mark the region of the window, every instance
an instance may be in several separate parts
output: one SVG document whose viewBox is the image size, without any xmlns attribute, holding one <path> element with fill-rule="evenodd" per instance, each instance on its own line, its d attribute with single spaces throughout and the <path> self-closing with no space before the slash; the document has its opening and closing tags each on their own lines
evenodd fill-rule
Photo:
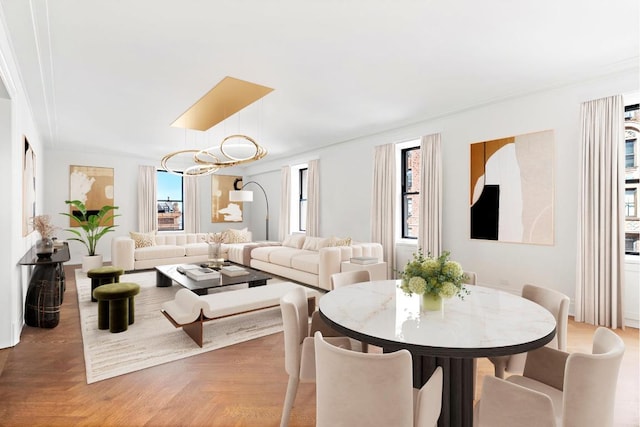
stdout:
<svg viewBox="0 0 640 427">
<path fill-rule="evenodd" d="M 299 188 L 298 209 L 298 231 L 306 231 L 307 207 L 307 186 L 308 168 L 300 168 L 298 175 Z"/>
<path fill-rule="evenodd" d="M 401 174 L 402 180 L 401 184 L 402 228 L 402 238 L 413 239 L 417 239 L 418 237 L 420 219 L 419 217 L 420 195 L 421 152 L 419 145 L 414 147 L 406 148 L 401 150 Z"/>
<path fill-rule="evenodd" d="M 176 175 L 162 170 L 158 170 L 156 175 L 157 179 L 157 204 L 158 218 L 157 231 L 170 231 L 183 230 L 183 179 L 182 175 Z"/>
<path fill-rule="evenodd" d="M 640 104 L 630 105 L 625 107 L 625 194 L 624 198 L 625 218 L 625 253 L 632 255 L 640 255 L 640 218 L 638 214 L 638 194 L 640 190 L 640 168 L 638 164 L 638 138 L 640 134 Z"/>
</svg>

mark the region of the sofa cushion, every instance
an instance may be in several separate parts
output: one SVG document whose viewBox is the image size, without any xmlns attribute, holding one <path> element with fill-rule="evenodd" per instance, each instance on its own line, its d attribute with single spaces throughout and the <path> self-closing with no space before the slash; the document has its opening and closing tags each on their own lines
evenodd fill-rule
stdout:
<svg viewBox="0 0 640 427">
<path fill-rule="evenodd" d="M 272 247 L 268 248 L 273 250 L 269 251 L 268 262 L 273 264 L 287 267 L 291 267 L 291 260 L 293 256 L 298 254 L 303 250 L 294 248 L 284 247 Z M 252 251 L 252 259 L 253 257 L 253 252 L 264 248 L 257 248 Z"/>
<path fill-rule="evenodd" d="M 287 236 L 286 236 L 282 243 L 282 246 L 290 247 L 294 248 L 301 249 L 304 243 L 306 235 L 302 234 L 291 234 Z"/>
<path fill-rule="evenodd" d="M 176 257 L 185 256 L 185 249 L 183 246 L 169 245 L 157 245 L 153 246 L 140 248 L 135 250 L 135 260 L 148 260 L 169 258 Z"/>
<path fill-rule="evenodd" d="M 156 245 L 155 237 L 156 231 L 151 231 L 153 232 L 146 233 L 134 232 L 130 232 L 130 236 L 134 241 L 135 248 L 140 248 L 152 246 Z"/>
<path fill-rule="evenodd" d="M 184 248 L 186 256 L 191 256 L 204 255 L 208 254 L 209 244 L 207 243 L 190 243 L 185 245 L 184 244 Z"/>
<path fill-rule="evenodd" d="M 299 253 L 295 254 L 291 257 L 291 267 L 297 270 L 299 270 L 314 274 L 319 274 L 319 252 L 315 251 L 300 251 Z"/>
<path fill-rule="evenodd" d="M 257 247 L 251 250 L 251 258 L 266 262 L 269 262 L 270 255 L 274 250 L 278 250 L 283 248 L 280 246 L 265 246 L 263 247 Z"/>
</svg>

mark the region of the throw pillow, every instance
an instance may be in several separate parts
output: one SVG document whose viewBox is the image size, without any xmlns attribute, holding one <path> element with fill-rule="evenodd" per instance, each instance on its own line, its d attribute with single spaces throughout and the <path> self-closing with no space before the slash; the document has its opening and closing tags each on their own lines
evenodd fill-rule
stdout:
<svg viewBox="0 0 640 427">
<path fill-rule="evenodd" d="M 249 234 L 247 228 L 239 230 L 233 229 L 229 229 L 223 233 L 223 243 L 245 243 L 250 242 Z"/>
<path fill-rule="evenodd" d="M 130 236 L 134 241 L 136 250 L 138 248 L 146 247 L 155 246 L 155 237 L 156 231 L 151 231 L 153 232 L 146 233 L 134 232 L 130 232 Z"/>
<path fill-rule="evenodd" d="M 350 237 L 342 238 L 335 237 L 335 236 L 330 239 L 330 243 L 327 245 L 332 247 L 339 246 L 351 246 L 352 240 Z"/>
<path fill-rule="evenodd" d="M 287 236 L 286 236 L 282 244 L 282 246 L 290 247 L 298 249 L 302 249 L 306 236 L 303 234 L 291 234 Z"/>
<path fill-rule="evenodd" d="M 304 241 L 302 249 L 307 250 L 315 251 L 319 251 L 322 247 L 326 247 L 330 243 L 329 239 L 318 237 L 311 237 L 307 236 Z"/>
</svg>

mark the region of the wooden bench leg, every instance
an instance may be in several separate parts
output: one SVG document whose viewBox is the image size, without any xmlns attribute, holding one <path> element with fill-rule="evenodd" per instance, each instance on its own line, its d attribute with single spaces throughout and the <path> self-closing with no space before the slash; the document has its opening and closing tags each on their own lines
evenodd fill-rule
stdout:
<svg viewBox="0 0 640 427">
<path fill-rule="evenodd" d="M 183 325 L 182 328 L 186 334 L 190 337 L 201 347 L 203 347 L 203 321 L 198 321 L 189 324 Z"/>
</svg>

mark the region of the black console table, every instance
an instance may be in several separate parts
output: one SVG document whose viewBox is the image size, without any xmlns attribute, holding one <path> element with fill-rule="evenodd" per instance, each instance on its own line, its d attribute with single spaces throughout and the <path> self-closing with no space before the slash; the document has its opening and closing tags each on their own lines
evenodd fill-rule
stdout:
<svg viewBox="0 0 640 427">
<path fill-rule="evenodd" d="M 65 241 L 62 247 L 56 249 L 50 258 L 38 258 L 34 245 L 21 259 L 18 265 L 33 266 L 27 291 L 25 306 L 25 323 L 30 326 L 45 328 L 53 328 L 58 325 L 60 317 L 60 306 L 62 302 L 65 288 L 65 277 L 63 263 L 69 261 L 70 255 L 68 245 Z"/>
</svg>

